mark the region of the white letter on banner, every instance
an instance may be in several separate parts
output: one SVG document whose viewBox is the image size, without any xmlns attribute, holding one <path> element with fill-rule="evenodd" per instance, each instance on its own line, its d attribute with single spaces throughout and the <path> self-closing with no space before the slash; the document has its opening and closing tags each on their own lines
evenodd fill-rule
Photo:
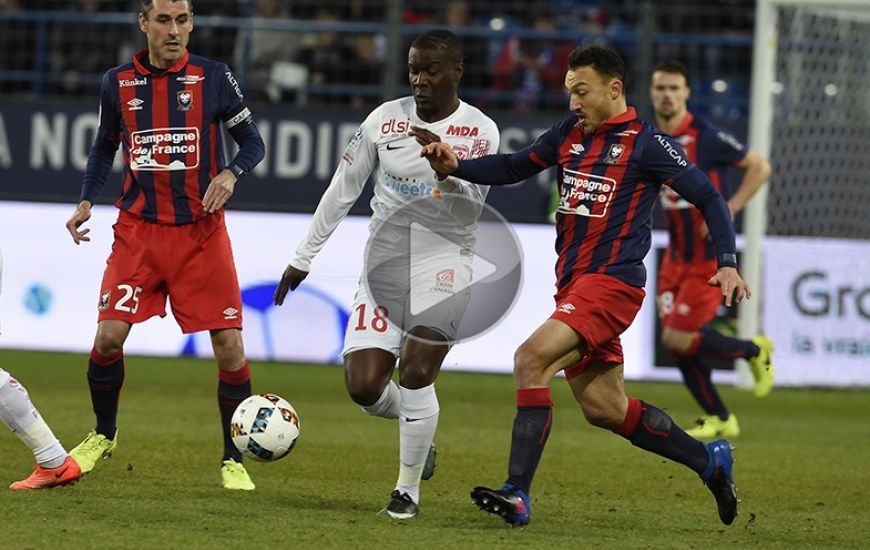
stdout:
<svg viewBox="0 0 870 550">
<path fill-rule="evenodd" d="M 46 157 L 52 169 L 59 170 L 63 169 L 65 162 L 65 156 L 68 120 L 67 116 L 63 113 L 55 113 L 53 120 L 53 128 L 44 112 L 35 112 L 32 121 L 30 163 L 31 169 L 42 169 Z"/>
<path fill-rule="evenodd" d="M 0 113 L 0 165 L 4 168 L 10 168 L 13 163 L 8 137 L 5 129 L 5 125 L 3 120 L 2 113 Z"/>
<path fill-rule="evenodd" d="M 271 141 L 271 122 L 268 120 L 257 120 L 257 128 L 263 140 L 265 149 L 265 158 L 254 168 L 253 173 L 259 177 L 266 177 L 269 173 L 269 168 Z"/>
<path fill-rule="evenodd" d="M 284 121 L 279 124 L 276 132 L 275 163 L 275 175 L 284 178 L 295 178 L 304 176 L 310 170 L 312 149 L 312 131 L 305 123 L 296 121 Z M 291 155 L 291 148 L 295 139 L 295 155 Z"/>
<path fill-rule="evenodd" d="M 74 169 L 84 172 L 86 168 L 89 151 L 93 143 L 99 124 L 99 120 L 97 114 L 93 113 L 84 113 L 75 118 L 72 125 L 70 139 L 70 163 Z"/>
<path fill-rule="evenodd" d="M 315 165 L 315 177 L 319 179 L 329 180 L 335 168 L 330 153 L 330 144 L 332 137 L 332 124 L 328 122 L 322 122 L 318 125 L 317 138 L 317 145 Z"/>
</svg>

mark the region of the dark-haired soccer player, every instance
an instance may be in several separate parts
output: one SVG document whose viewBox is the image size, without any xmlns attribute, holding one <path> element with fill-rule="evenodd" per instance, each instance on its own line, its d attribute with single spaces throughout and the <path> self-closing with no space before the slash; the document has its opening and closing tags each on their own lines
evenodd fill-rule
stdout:
<svg viewBox="0 0 870 550">
<path fill-rule="evenodd" d="M 435 456 L 432 444 L 440 411 L 434 384 L 444 359 L 454 341 L 467 304 L 475 239 L 474 234 L 488 189 L 451 177 L 438 182 L 427 162 L 420 157 L 418 145 L 444 140 L 470 159 L 498 150 L 500 141 L 497 125 L 480 111 L 457 98 L 457 88 L 464 71 L 462 48 L 458 38 L 450 31 L 437 29 L 420 34 L 413 42 L 408 53 L 408 75 L 413 95 L 384 103 L 369 114 L 347 147 L 338 167 L 317 208 L 310 227 L 281 278 L 274 301 L 281 306 L 289 290 L 294 290 L 308 275 L 313 260 L 359 196 L 372 172 L 376 171 L 368 251 L 394 250 L 419 223 L 425 230 L 418 232 L 422 241 L 432 232 L 444 238 L 399 261 L 405 266 L 375 282 L 380 296 L 369 296 L 364 273 L 352 308 L 343 350 L 346 386 L 350 396 L 368 415 L 399 420 L 400 458 L 399 476 L 389 504 L 380 513 L 400 520 L 417 516 L 421 481 L 431 476 Z M 414 308 L 414 304 L 439 302 L 450 295 L 451 311 L 432 313 L 438 308 Z M 399 385 L 391 381 L 398 357 Z M 410 282 L 402 279 L 402 271 L 415 273 Z M 383 296 L 397 297 L 385 307 Z"/>
<path fill-rule="evenodd" d="M 625 63 L 615 51 L 603 47 L 577 48 L 569 56 L 565 85 L 570 95 L 571 116 L 550 128 L 530 146 L 520 152 L 459 161 L 447 144 L 432 143 L 421 150 L 441 177 L 448 174 L 481 184 L 496 185 L 521 181 L 555 164 L 560 169 L 561 194 L 557 215 L 556 311 L 519 347 L 515 355 L 514 377 L 517 387 L 517 414 L 514 421 L 507 482 L 499 489 L 474 487 L 471 498 L 482 510 L 500 515 L 509 525 L 526 525 L 530 519 L 530 487 L 552 425 L 552 402 L 548 383 L 562 369 L 589 423 L 616 432 L 636 446 L 686 465 L 697 473 L 716 498 L 720 520 L 729 525 L 736 517 L 737 499 L 733 480 L 731 446 L 723 439 L 706 445 L 679 428 L 663 410 L 625 395 L 623 380 L 623 356 L 619 335 L 630 325 L 642 305 L 646 275 L 643 260 L 650 247 L 653 205 L 662 185 L 672 186 L 703 212 L 718 252 L 718 269 L 709 284 L 719 286 L 727 304 L 749 295 L 749 288 L 737 272 L 734 232 L 724 199 L 672 138 L 639 119 L 624 97 Z"/>
<path fill-rule="evenodd" d="M 703 328 L 714 319 L 722 301 L 720 291 L 706 284 L 710 273 L 716 269 L 716 255 L 701 213 L 670 186 L 664 186 L 660 198 L 670 239 L 659 273 L 657 292 L 657 305 L 662 327 L 661 342 L 675 359 L 691 393 L 707 414 L 687 433 L 701 439 L 732 438 L 739 435 L 739 426 L 735 414 L 730 414 L 711 380 L 711 368 L 704 356 L 732 359 L 743 358 L 748 360 L 755 382 L 755 395 L 762 398 L 769 393 L 773 383 L 772 344 L 770 337 L 758 334 L 749 341 L 728 337 L 716 330 Z M 727 201 L 732 219 L 769 177 L 770 165 L 762 156 L 742 143 L 728 130 L 695 116 L 686 109 L 690 94 L 688 71 L 684 65 L 676 61 L 658 63 L 653 73 L 650 93 L 656 115 L 657 127 L 672 136 L 683 148 L 689 160 L 708 176 L 719 192 L 727 196 L 727 169 L 733 165 L 745 172 L 742 182 Z"/>
<path fill-rule="evenodd" d="M 123 346 L 132 325 L 156 315 L 165 316 L 167 296 L 171 301 L 173 314 L 185 334 L 209 329 L 218 367 L 218 398 L 224 442 L 221 473 L 224 488 L 250 490 L 255 488 L 230 437 L 230 421 L 236 405 L 251 394 L 250 372 L 243 348 L 241 296 L 223 210 L 239 178 L 257 165 L 266 151 L 235 77 L 226 65 L 190 54 L 186 48 L 194 22 L 189 0 L 143 0 L 138 24 L 147 37 L 148 48 L 135 54 L 133 61 L 109 70 L 103 78 L 99 130 L 90 153 L 79 206 L 66 225 L 76 244 L 90 240 L 82 226 L 91 216 L 91 206 L 107 180 L 117 148 L 121 145 L 125 165 L 122 194 L 115 204 L 120 210 L 114 229 L 114 241 L 101 286 L 97 332 L 87 371 L 97 426 L 70 454 L 87 474 L 99 459 L 111 456 L 117 444 L 116 421 L 119 395 L 125 377 Z M 223 123 L 240 149 L 229 165 L 225 163 L 220 128 Z"/>
</svg>

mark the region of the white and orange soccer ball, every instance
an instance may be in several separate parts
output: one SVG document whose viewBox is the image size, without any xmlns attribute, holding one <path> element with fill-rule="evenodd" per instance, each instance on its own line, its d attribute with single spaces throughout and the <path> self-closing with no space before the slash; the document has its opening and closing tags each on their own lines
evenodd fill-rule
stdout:
<svg viewBox="0 0 870 550">
<path fill-rule="evenodd" d="M 288 401 L 274 394 L 251 395 L 240 403 L 233 415 L 231 425 L 232 440 L 244 457 L 263 462 L 276 461 L 286 456 L 295 447 L 299 434 L 299 419 L 295 409 Z"/>
</svg>

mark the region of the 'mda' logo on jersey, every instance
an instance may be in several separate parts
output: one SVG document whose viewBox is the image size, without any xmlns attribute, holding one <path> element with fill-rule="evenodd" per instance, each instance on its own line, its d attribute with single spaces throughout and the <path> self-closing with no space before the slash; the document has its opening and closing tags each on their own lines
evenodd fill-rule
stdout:
<svg viewBox="0 0 870 550">
<path fill-rule="evenodd" d="M 477 137 L 479 134 L 479 127 L 458 126 L 450 125 L 446 133 L 448 135 L 464 137 Z"/>
</svg>

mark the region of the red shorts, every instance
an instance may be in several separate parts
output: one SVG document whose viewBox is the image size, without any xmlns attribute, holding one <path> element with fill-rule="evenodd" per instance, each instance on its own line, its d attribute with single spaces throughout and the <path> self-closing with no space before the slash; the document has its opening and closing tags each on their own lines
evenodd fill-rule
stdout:
<svg viewBox="0 0 870 550">
<path fill-rule="evenodd" d="M 591 274 L 584 274 L 574 278 L 569 285 L 560 290 L 556 295 L 556 310 L 549 318 L 561 321 L 575 330 L 586 340 L 588 350 L 580 362 L 566 369 L 565 374 L 568 379 L 579 376 L 592 361 L 618 363 L 623 363 L 623 352 L 619 337 L 631 324 L 642 306 L 645 295 L 644 289 L 631 286 L 609 275 Z"/>
<path fill-rule="evenodd" d="M 166 316 L 166 301 L 169 296 L 173 315 L 184 333 L 227 328 L 242 328 L 242 309 L 241 296 L 230 242 L 224 220 L 224 212 L 220 211 L 192 224 L 174 226 L 149 223 L 121 209 L 114 227 L 114 240 L 102 281 L 99 305 L 99 320 L 118 320 L 133 324 L 142 322 L 155 315 Z"/>
<path fill-rule="evenodd" d="M 687 332 L 697 332 L 715 317 L 719 306 L 724 302 L 720 288 L 708 286 L 707 281 L 717 273 L 717 264 L 715 260 L 692 264 L 682 264 L 674 262 L 667 255 L 660 267 L 656 300 L 661 326 Z"/>
</svg>

